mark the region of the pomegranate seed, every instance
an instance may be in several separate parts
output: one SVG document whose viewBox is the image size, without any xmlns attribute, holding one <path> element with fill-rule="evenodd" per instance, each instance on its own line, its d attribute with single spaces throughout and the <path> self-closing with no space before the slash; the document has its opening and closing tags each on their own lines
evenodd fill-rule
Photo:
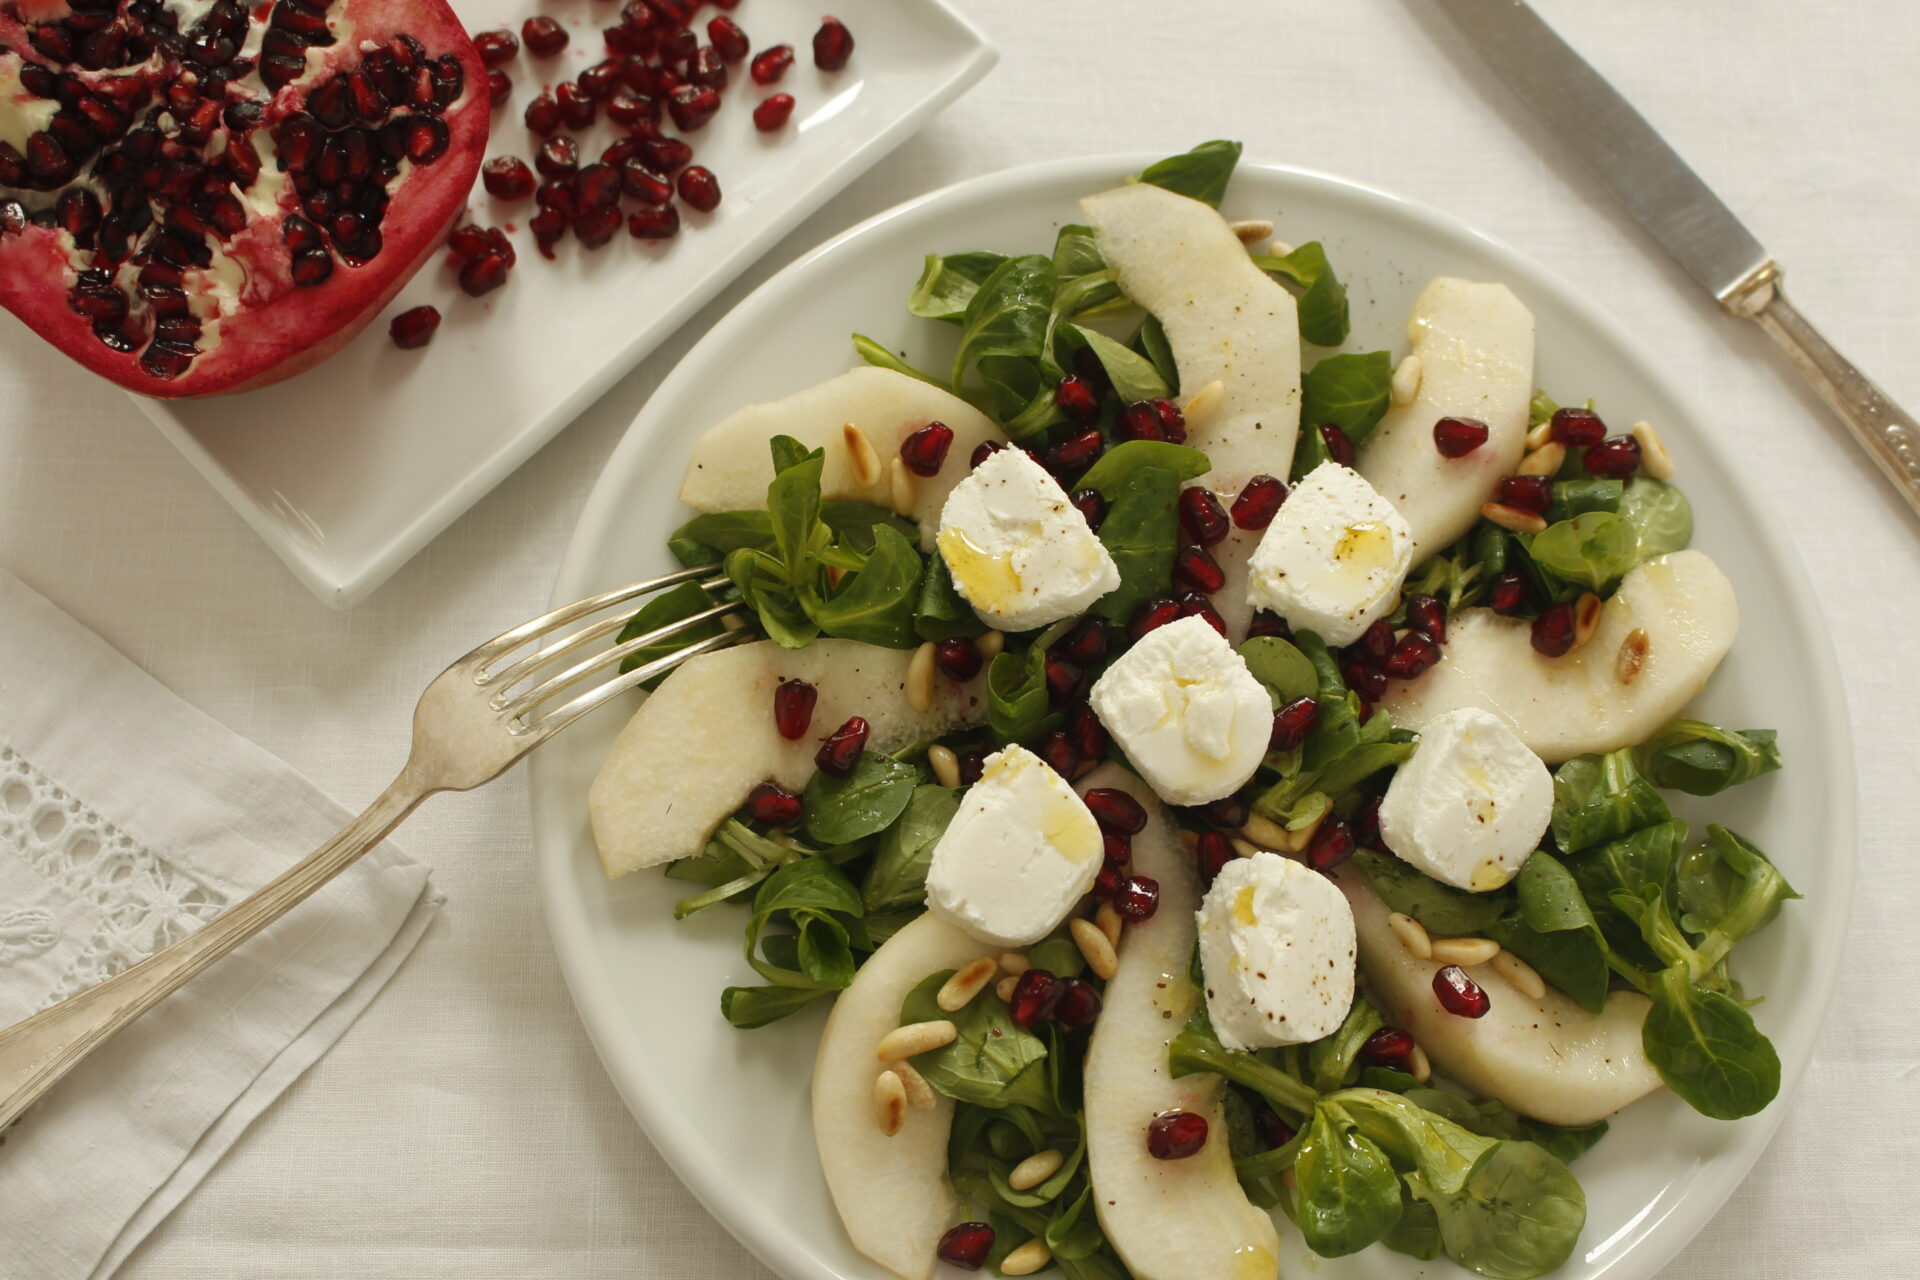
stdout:
<svg viewBox="0 0 1920 1280">
<path fill-rule="evenodd" d="M 643 209 L 630 214 L 628 221 L 629 233 L 637 239 L 663 239 L 672 237 L 680 229 L 680 218 L 676 207 L 669 205 L 656 209 Z"/>
<path fill-rule="evenodd" d="M 1205 595 L 1195 592 L 1188 592 L 1179 599 L 1179 617 L 1200 617 L 1222 637 L 1226 637 L 1226 624 L 1218 611 Z"/>
<path fill-rule="evenodd" d="M 988 753 L 985 749 L 975 749 L 958 752 L 958 760 L 960 776 L 963 785 L 971 785 L 978 782 L 983 775 L 985 759 Z"/>
<path fill-rule="evenodd" d="M 672 199 L 674 188 L 671 180 L 648 169 L 639 158 L 627 158 L 619 165 L 623 193 L 653 208 L 664 206 Z"/>
<path fill-rule="evenodd" d="M 1489 603 L 1494 612 L 1506 616 L 1512 616 L 1524 612 L 1528 592 L 1527 581 L 1519 570 L 1508 570 L 1496 576 L 1490 584 Z"/>
<path fill-rule="evenodd" d="M 569 44 L 569 33 L 552 18 L 544 15 L 527 18 L 522 26 L 521 35 L 529 51 L 533 56 L 543 58 L 555 56 Z"/>
<path fill-rule="evenodd" d="M 529 227 L 543 256 L 551 260 L 556 256 L 551 247 L 563 238 L 569 226 L 568 216 L 559 209 L 543 207 L 529 222 Z"/>
<path fill-rule="evenodd" d="M 1136 642 L 1150 632 L 1178 619 L 1181 615 L 1178 603 L 1172 600 L 1163 598 L 1150 601 L 1144 604 L 1129 623 L 1129 637 Z"/>
<path fill-rule="evenodd" d="M 1409 1032 L 1399 1027 L 1386 1027 L 1374 1033 L 1362 1046 L 1362 1056 L 1376 1064 L 1391 1065 L 1406 1061 L 1416 1044 Z"/>
<path fill-rule="evenodd" d="M 1085 759 L 1096 759 L 1105 753 L 1108 743 L 1108 737 L 1097 716 L 1087 704 L 1081 703 L 1069 713 L 1068 733 L 1076 748 Z"/>
<path fill-rule="evenodd" d="M 571 177 L 543 183 L 536 189 L 535 202 L 544 210 L 552 209 L 569 220 L 578 212 L 579 206 L 577 187 Z"/>
<path fill-rule="evenodd" d="M 1443 417 L 1433 427 L 1433 437 L 1436 449 L 1446 458 L 1457 459 L 1471 454 L 1484 444 L 1490 435 L 1487 423 L 1472 419 L 1451 417 Z"/>
<path fill-rule="evenodd" d="M 1056 729 L 1049 732 L 1042 741 L 1040 755 L 1047 764 L 1064 777 L 1070 778 L 1080 762 L 1078 750 L 1063 729 Z"/>
<path fill-rule="evenodd" d="M 750 817 L 765 824 L 776 826 L 789 825 L 800 818 L 802 810 L 802 798 L 768 780 L 757 785 L 748 794 L 746 807 Z"/>
<path fill-rule="evenodd" d="M 1058 985 L 1060 993 L 1051 1016 L 1063 1027 L 1069 1031 L 1079 1030 L 1093 1023 L 1102 1009 L 1102 998 L 1092 984 L 1080 978 L 1063 978 Z"/>
<path fill-rule="evenodd" d="M 1054 446 L 1048 451 L 1047 460 L 1048 469 L 1057 473 L 1076 474 L 1084 470 L 1101 455 L 1105 447 L 1105 441 L 1099 431 L 1091 429 L 1072 436 Z"/>
<path fill-rule="evenodd" d="M 660 42 L 659 55 L 664 62 L 683 65 L 694 57 L 699 47 L 697 35 L 683 26 L 679 26 L 665 33 Z"/>
<path fill-rule="evenodd" d="M 870 734 L 870 726 L 864 718 L 854 715 L 825 738 L 815 757 L 817 767 L 822 771 L 834 776 L 844 777 L 850 774 L 864 750 Z"/>
<path fill-rule="evenodd" d="M 1079 665 L 1050 657 L 1044 664 L 1044 675 L 1048 689 L 1050 702 L 1057 706 L 1064 706 L 1075 698 L 1079 692 L 1084 678 L 1084 671 Z"/>
<path fill-rule="evenodd" d="M 1263 1142 L 1275 1149 L 1282 1147 L 1293 1140 L 1297 1131 L 1285 1122 L 1272 1107 L 1260 1099 L 1254 1099 L 1251 1105 L 1255 1125 Z"/>
<path fill-rule="evenodd" d="M 1441 602 L 1434 596 L 1425 594 L 1415 594 L 1408 597 L 1406 602 L 1408 627 L 1425 634 L 1437 643 L 1444 643 L 1446 634 L 1445 610 Z"/>
<path fill-rule="evenodd" d="M 555 87 L 554 94 L 563 122 L 569 129 L 578 131 L 590 128 L 597 118 L 597 106 L 592 96 L 577 83 L 569 81 Z"/>
<path fill-rule="evenodd" d="M 1100 618 L 1088 616 L 1076 625 L 1054 648 L 1053 652 L 1074 663 L 1085 666 L 1104 656 L 1109 648 L 1108 628 Z"/>
<path fill-rule="evenodd" d="M 1590 410 L 1578 408 L 1562 408 L 1555 411 L 1550 420 L 1549 434 L 1551 439 L 1569 447 L 1590 447 L 1599 443 L 1607 435 L 1607 429 L 1602 419 Z"/>
<path fill-rule="evenodd" d="M 1131 834 L 1103 831 L 1101 836 L 1104 864 L 1124 873 L 1125 868 L 1130 864 L 1132 856 Z"/>
<path fill-rule="evenodd" d="M 778 82 L 794 62 L 794 51 L 790 45 L 780 44 L 771 47 L 755 55 L 750 64 L 750 74 L 755 83 L 762 86 L 769 86 Z"/>
<path fill-rule="evenodd" d="M 1011 1016 L 1018 1026 L 1030 1028 L 1044 1021 L 1051 1016 L 1062 995 L 1059 982 L 1054 974 L 1044 969 L 1033 968 L 1020 975 L 1009 1003 Z"/>
<path fill-rule="evenodd" d="M 1353 854 L 1356 844 L 1351 828 L 1347 822 L 1336 819 L 1324 820 L 1307 845 L 1306 854 L 1307 865 L 1314 870 L 1324 872 L 1329 871 L 1343 863 Z"/>
<path fill-rule="evenodd" d="M 1426 635 L 1417 631 L 1409 631 L 1398 643 L 1392 653 L 1382 662 L 1385 673 L 1390 677 L 1400 679 L 1414 679 L 1438 663 L 1441 657 L 1439 647 Z"/>
<path fill-rule="evenodd" d="M 1245 825 L 1251 814 L 1250 804 L 1243 793 L 1236 793 L 1198 807 L 1194 811 L 1201 820 L 1213 826 L 1236 829 Z"/>
<path fill-rule="evenodd" d="M 786 125 L 796 105 L 794 97 L 786 93 L 775 93 L 756 105 L 751 115 L 757 129 L 762 132 L 776 132 Z"/>
<path fill-rule="evenodd" d="M 1104 864 L 1097 873 L 1089 892 L 1091 896 L 1100 901 L 1110 901 L 1118 891 L 1123 875 L 1111 862 Z"/>
<path fill-rule="evenodd" d="M 774 693 L 774 716 L 778 733 L 787 740 L 797 741 L 807 737 L 817 700 L 817 689 L 807 681 L 790 679 L 778 685 Z"/>
<path fill-rule="evenodd" d="M 1262 611 L 1253 616 L 1248 625 L 1247 637 L 1271 636 L 1291 640 L 1293 636 L 1291 628 L 1284 618 L 1270 612 Z"/>
<path fill-rule="evenodd" d="M 724 60 L 716 50 L 709 46 L 698 49 L 688 66 L 687 76 L 690 82 L 718 90 L 725 90 L 729 77 Z"/>
<path fill-rule="evenodd" d="M 1216 875 L 1236 856 L 1228 838 L 1218 831 L 1200 832 L 1196 846 L 1196 859 L 1203 884 L 1211 884 Z"/>
<path fill-rule="evenodd" d="M 479 297 L 505 284 L 511 264 L 505 255 L 497 253 L 489 253 L 462 263 L 458 273 L 458 279 L 461 289 L 471 297 Z"/>
<path fill-rule="evenodd" d="M 1116 421 L 1116 431 L 1125 439 L 1161 440 L 1176 443 L 1184 443 L 1187 435 L 1184 417 L 1178 406 L 1167 398 L 1133 402 L 1122 409 Z"/>
<path fill-rule="evenodd" d="M 718 110 L 721 104 L 720 94 L 710 86 L 687 84 L 674 89 L 667 97 L 667 110 L 676 127 L 683 132 L 692 132 L 704 126 Z"/>
<path fill-rule="evenodd" d="M 1123 918 L 1132 923 L 1139 923 L 1151 918 L 1157 909 L 1159 902 L 1159 885 L 1152 877 L 1132 876 L 1122 882 L 1113 900 L 1116 909 Z"/>
<path fill-rule="evenodd" d="M 519 52 L 520 42 L 510 30 L 500 29 L 479 33 L 473 37 L 473 42 L 485 66 L 492 68 L 501 66 L 513 60 Z"/>
<path fill-rule="evenodd" d="M 587 249 L 595 249 L 603 247 L 610 242 L 619 229 L 622 219 L 621 212 L 617 205 L 599 205 L 590 207 L 583 207 L 576 216 L 573 227 L 576 236 Z"/>
<path fill-rule="evenodd" d="M 571 177 L 578 171 L 578 147 L 572 139 L 564 136 L 549 139 L 536 154 L 535 167 L 545 177 L 557 179 Z"/>
<path fill-rule="evenodd" d="M 1515 475 L 1502 478 L 1496 489 L 1496 501 L 1535 514 L 1544 515 L 1551 505 L 1551 481 L 1548 477 L 1533 475 Z"/>
<path fill-rule="evenodd" d="M 486 253 L 496 251 L 496 245 L 489 229 L 476 224 L 468 224 L 457 228 L 448 235 L 447 243 L 452 261 L 463 262 Z"/>
<path fill-rule="evenodd" d="M 1069 501 L 1082 515 L 1087 522 L 1090 530 L 1097 532 L 1105 518 L 1107 507 L 1104 497 L 1096 490 L 1089 488 L 1074 490 L 1069 496 Z"/>
<path fill-rule="evenodd" d="M 976 446 L 969 457 L 969 470 L 978 468 L 985 460 L 1005 447 L 1001 442 L 987 440 Z"/>
<path fill-rule="evenodd" d="M 1220 591 L 1226 582 L 1224 572 L 1208 551 L 1202 546 L 1186 546 L 1175 555 L 1174 578 L 1178 584 L 1191 590 L 1209 594 Z"/>
<path fill-rule="evenodd" d="M 1350 688 L 1368 702 L 1377 702 L 1386 692 L 1387 677 L 1383 669 L 1365 658 L 1351 658 L 1341 664 L 1341 672 Z"/>
<path fill-rule="evenodd" d="M 1624 480 L 1631 477 L 1640 467 L 1642 450 L 1636 438 L 1627 435 L 1608 438 L 1589 448 L 1583 456 L 1583 464 L 1588 473 L 1597 477 Z"/>
<path fill-rule="evenodd" d="M 390 324 L 390 336 L 395 345 L 402 349 L 415 349 L 426 346 L 431 340 L 440 323 L 441 317 L 437 309 L 429 305 L 412 308 L 394 317 Z"/>
<path fill-rule="evenodd" d="M 905 466 L 916 475 L 929 478 L 937 475 L 942 468 L 954 437 L 953 431 L 943 423 L 932 422 L 910 434 L 901 444 L 900 453 Z"/>
<path fill-rule="evenodd" d="M 490 107 L 497 108 L 503 105 L 511 97 L 513 82 L 504 72 L 497 70 L 487 72 L 487 79 Z"/>
<path fill-rule="evenodd" d="M 1289 494 L 1288 486 L 1273 476 L 1261 474 L 1251 478 L 1241 490 L 1231 507 L 1231 517 L 1234 524 L 1243 530 L 1260 530 L 1270 524 Z"/>
<path fill-rule="evenodd" d="M 1374 660 L 1384 659 L 1392 650 L 1394 645 L 1394 635 L 1392 626 L 1384 619 L 1379 619 L 1371 624 L 1353 647 L 1366 658 Z"/>
<path fill-rule="evenodd" d="M 534 175 L 525 162 L 514 156 L 503 155 L 490 158 L 482 167 L 483 182 L 487 192 L 497 198 L 511 200 L 525 199 L 532 194 L 536 184 Z"/>
<path fill-rule="evenodd" d="M 717 16 L 709 20 L 707 27 L 708 36 L 713 48 L 726 63 L 737 63 L 746 57 L 751 47 L 749 39 L 744 31 L 731 19 L 724 16 Z"/>
<path fill-rule="evenodd" d="M 1382 848 L 1379 817 L 1383 796 L 1375 795 L 1367 798 L 1356 812 L 1352 822 L 1356 843 L 1367 848 Z"/>
<path fill-rule="evenodd" d="M 627 127 L 657 122 L 660 107 L 657 100 L 623 88 L 611 95 L 606 104 L 607 117 L 612 123 Z M 637 148 L 637 144 L 631 140 L 622 140 L 628 144 L 628 153 L 621 155 L 623 160 Z"/>
<path fill-rule="evenodd" d="M 1556 657 L 1566 654 L 1572 646 L 1575 627 L 1574 609 L 1571 603 L 1560 602 L 1549 605 L 1532 623 L 1530 638 L 1532 647 L 1543 656 Z"/>
<path fill-rule="evenodd" d="M 1179 514 L 1181 527 L 1198 544 L 1209 547 L 1221 542 L 1229 533 L 1229 517 L 1219 500 L 1210 490 L 1200 487 L 1190 487 L 1182 491 L 1179 500 Z"/>
<path fill-rule="evenodd" d="M 561 123 L 561 116 L 558 104 L 551 94 L 544 92 L 529 102 L 524 113 L 525 124 L 529 130 L 540 136 L 550 136 L 557 131 Z"/>
<path fill-rule="evenodd" d="M 1458 965 L 1447 965 L 1439 970 L 1433 978 L 1432 987 L 1442 1006 L 1449 1012 L 1458 1016 L 1476 1019 L 1485 1015 L 1490 1009 L 1490 1001 L 1484 990 Z"/>
<path fill-rule="evenodd" d="M 1095 788 L 1087 792 L 1083 798 L 1103 832 L 1130 836 L 1144 830 L 1148 816 L 1143 806 L 1128 792 L 1114 788 Z"/>
<path fill-rule="evenodd" d="M 1175 1109 L 1157 1116 L 1148 1125 L 1147 1144 L 1150 1155 L 1158 1160 L 1172 1160 L 1188 1158 L 1203 1150 L 1208 1137 L 1208 1122 L 1202 1114 Z"/>
<path fill-rule="evenodd" d="M 621 63 L 615 59 L 606 59 L 583 71 L 577 76 L 575 82 L 581 90 L 597 102 L 606 100 L 623 81 Z"/>
<path fill-rule="evenodd" d="M 960 683 L 965 683 L 979 674 L 984 662 L 984 658 L 974 641 L 966 638 L 954 638 L 937 642 L 934 649 L 934 660 L 938 669 L 949 678 Z"/>
<path fill-rule="evenodd" d="M 815 65 L 824 71 L 837 71 L 845 67 L 854 49 L 854 38 L 846 26 L 837 18 L 830 16 L 823 18 L 822 25 L 813 37 L 812 43 Z"/>
<path fill-rule="evenodd" d="M 1084 380 L 1072 375 L 1067 375 L 1058 382 L 1054 395 L 1054 403 L 1073 422 L 1083 426 L 1092 422 L 1098 415 L 1099 407 L 1097 394 Z"/>
<path fill-rule="evenodd" d="M 1352 466 L 1354 459 L 1354 447 L 1350 439 L 1338 425 L 1329 423 L 1320 425 L 1317 429 L 1330 459 L 1341 466 Z"/>
<path fill-rule="evenodd" d="M 718 206 L 722 198 L 719 184 L 712 171 L 701 165 L 693 165 L 683 170 L 678 176 L 677 189 L 681 199 L 691 207 L 702 212 L 710 212 Z"/>
<path fill-rule="evenodd" d="M 1305 696 L 1288 703 L 1274 712 L 1270 748 L 1274 750 L 1290 750 L 1301 745 L 1317 724 L 1319 717 L 1319 706 L 1313 697 Z"/>
<path fill-rule="evenodd" d="M 937 1249 L 938 1258 L 949 1265 L 968 1271 L 979 1271 L 984 1264 L 995 1242 L 995 1234 L 991 1226 L 984 1222 L 966 1222 L 953 1227 L 942 1236 Z"/>
</svg>

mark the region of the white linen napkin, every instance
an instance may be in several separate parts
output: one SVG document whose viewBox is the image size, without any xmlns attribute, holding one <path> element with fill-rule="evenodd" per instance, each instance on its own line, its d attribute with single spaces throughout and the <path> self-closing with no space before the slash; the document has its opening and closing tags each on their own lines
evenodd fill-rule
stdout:
<svg viewBox="0 0 1920 1280">
<path fill-rule="evenodd" d="M 0 1026 L 9 1025 L 113 974 L 196 928 L 328 838 L 352 816 L 282 762 L 186 704 L 40 595 L 0 570 Z M 196 1185 L 260 1113 L 341 1036 L 406 959 L 443 900 L 428 884 L 429 869 L 387 843 L 162 1003 L 89 1058 L 0 1138 L 0 1273 L 39 1280 L 104 1280 Z"/>
</svg>

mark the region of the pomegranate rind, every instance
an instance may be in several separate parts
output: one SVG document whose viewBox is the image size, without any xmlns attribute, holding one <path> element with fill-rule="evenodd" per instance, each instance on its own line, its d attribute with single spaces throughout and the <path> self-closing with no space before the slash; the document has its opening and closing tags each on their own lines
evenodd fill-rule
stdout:
<svg viewBox="0 0 1920 1280">
<path fill-rule="evenodd" d="M 962 1202 L 947 1178 L 947 1150 L 954 1110 L 953 1100 L 936 1092 L 932 1109 L 908 1109 L 902 1129 L 889 1138 L 876 1123 L 873 1100 L 880 1039 L 900 1025 L 901 1008 L 909 992 L 934 973 L 961 968 L 990 951 L 958 928 L 925 913 L 888 939 L 857 971 L 853 983 L 836 997 L 815 1058 L 811 1096 L 812 1122 L 823 1175 L 851 1242 L 859 1252 L 903 1280 L 931 1280 L 941 1236 L 961 1218 Z"/>
<path fill-rule="evenodd" d="M 363 59 L 363 42 L 383 43 L 401 33 L 411 34 L 434 56 L 452 52 L 463 66 L 462 93 L 441 115 L 449 130 L 448 150 L 429 166 L 404 165 L 389 189 L 394 199 L 380 226 L 384 244 L 378 257 L 360 266 L 337 264 L 333 276 L 319 287 L 297 288 L 287 276 L 288 253 L 279 240 L 279 217 L 297 210 L 297 197 L 287 188 L 270 224 L 256 216 L 247 230 L 218 248 L 246 268 L 248 280 L 242 295 L 254 301 L 220 321 L 216 335 L 179 377 L 159 379 L 141 370 L 138 352 L 116 352 L 96 338 L 89 320 L 71 309 L 68 299 L 76 275 L 61 232 L 35 226 L 0 238 L 0 303 L 35 333 L 91 371 L 137 394 L 160 399 L 182 399 L 239 393 L 264 387 L 319 365 L 364 329 L 430 259 L 465 206 L 486 149 L 489 121 L 485 68 L 467 32 L 444 0 L 341 0 L 332 24 L 341 37 L 335 45 L 309 51 L 308 73 L 273 94 L 262 120 L 271 126 L 299 107 L 301 92 Z M 18 23 L 7 18 L 0 30 L 13 48 L 28 48 Z M 7 53 L 0 62 L 18 68 L 20 55 Z"/>
<path fill-rule="evenodd" d="M 1196 936 L 1195 915 L 1202 895 L 1197 870 L 1155 793 L 1139 778 L 1117 765 L 1104 765 L 1076 784 L 1079 790 L 1114 787 L 1132 796 L 1149 813 L 1146 828 L 1132 838 L 1133 872 L 1159 882 L 1159 907 L 1149 920 L 1125 927 L 1118 950 L 1118 970 L 1108 982 L 1086 1055 L 1083 1080 L 1090 1177 L 1100 1226 L 1132 1274 L 1142 1280 L 1270 1280 L 1278 1271 L 1278 1237 L 1271 1217 L 1248 1199 L 1234 1171 L 1223 1104 L 1224 1081 L 1210 1072 L 1171 1077 L 1166 1046 L 1201 1002 L 1186 976 Z M 1178 1160 L 1155 1160 L 1147 1148 L 1147 1128 L 1155 1116 L 1178 1108 L 1205 1118 L 1210 1138 L 1197 1154 Z"/>
</svg>

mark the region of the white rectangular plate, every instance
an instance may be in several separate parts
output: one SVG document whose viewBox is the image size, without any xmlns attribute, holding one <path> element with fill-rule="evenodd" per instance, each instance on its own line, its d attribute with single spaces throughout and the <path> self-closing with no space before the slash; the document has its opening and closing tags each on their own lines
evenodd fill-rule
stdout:
<svg viewBox="0 0 1920 1280">
<path fill-rule="evenodd" d="M 257 393 L 175 403 L 137 397 L 138 405 L 314 593 L 337 608 L 356 604 L 573 419 L 776 241 L 985 74 L 997 56 L 979 33 L 941 0 L 836 0 L 833 7 L 857 38 L 853 61 L 837 74 L 815 69 L 809 46 L 823 7 L 808 0 L 748 0 L 732 13 L 759 49 L 783 42 L 795 47 L 795 63 L 778 87 L 799 99 L 791 123 L 776 135 L 756 132 L 750 110 L 766 93 L 737 65 L 720 114 L 688 140 L 721 182 L 724 202 L 711 216 L 689 212 L 680 235 L 659 245 L 638 243 L 624 233 L 595 253 L 568 237 L 552 262 L 540 258 L 525 227 L 534 203 L 496 201 L 476 186 L 472 215 L 487 225 L 512 225 L 519 263 L 507 285 L 478 301 L 462 295 L 446 267 L 432 262 L 360 336 L 320 368 Z M 520 119 L 530 97 L 605 57 L 600 32 L 619 12 L 603 0 L 549 0 L 540 7 L 564 23 L 573 40 L 560 57 L 535 61 L 524 50 L 507 69 L 517 82 L 514 97 L 494 112 L 489 155 L 511 153 L 531 161 L 534 141 Z M 444 323 L 426 350 L 399 351 L 387 336 L 389 317 L 426 302 L 440 309 Z M 471 32 L 518 25 L 529 12 L 524 0 L 463 0 L 455 5 Z M 583 155 L 594 156 L 619 134 L 603 120 L 581 138 Z M 703 43 L 705 20 L 720 11 L 709 7 L 696 16 Z"/>
</svg>

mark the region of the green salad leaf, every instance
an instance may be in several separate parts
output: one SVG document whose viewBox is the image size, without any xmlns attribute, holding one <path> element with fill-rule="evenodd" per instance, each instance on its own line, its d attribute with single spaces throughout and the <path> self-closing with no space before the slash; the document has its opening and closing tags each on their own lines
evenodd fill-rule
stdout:
<svg viewBox="0 0 1920 1280">
<path fill-rule="evenodd" d="M 862 899 L 867 912 L 874 913 L 917 906 L 925 900 L 925 882 L 934 849 L 959 807 L 959 792 L 928 783 L 915 788 L 898 818 L 884 829 L 862 883 Z"/>
<path fill-rule="evenodd" d="M 846 844 L 883 831 L 908 807 L 922 778 L 918 768 L 874 751 L 864 751 L 848 775 L 839 778 L 822 770 L 814 772 L 802 795 L 807 834 L 814 839 L 828 845 Z"/>
<path fill-rule="evenodd" d="M 1666 803 L 1635 766 L 1631 748 L 1624 748 L 1604 756 L 1584 755 L 1565 762 L 1554 771 L 1555 800 L 1550 829 L 1558 848 L 1572 854 L 1665 820 L 1670 816 Z"/>
<path fill-rule="evenodd" d="M 1151 165 L 1140 174 L 1139 181 L 1154 185 L 1217 207 L 1221 202 L 1242 152 L 1242 144 L 1236 141 L 1216 140 L 1200 144 L 1187 152 L 1172 156 Z"/>
<path fill-rule="evenodd" d="M 1059 1112 L 1047 1071 L 1048 1047 L 1037 1035 L 1014 1022 L 1007 1006 L 996 999 L 976 999 L 955 1014 L 942 1011 L 934 998 L 953 970 L 932 974 L 908 995 L 901 1010 L 901 1025 L 942 1019 L 954 1021 L 958 1037 L 946 1046 L 912 1059 L 913 1065 L 935 1090 L 960 1102 L 996 1111 L 1017 1107 L 1047 1115 Z"/>
<path fill-rule="evenodd" d="M 1315 345 L 1333 347 L 1345 342 L 1350 328 L 1349 301 L 1345 287 L 1334 272 L 1321 241 L 1309 241 L 1282 257 L 1260 256 L 1253 259 L 1255 264 L 1277 278 L 1294 286 L 1298 292 L 1299 327 L 1302 338 Z"/>
<path fill-rule="evenodd" d="M 1301 423 L 1306 429 L 1330 423 L 1339 427 L 1357 446 L 1382 419 L 1390 405 L 1393 363 L 1389 352 L 1377 351 L 1361 353 L 1339 353 L 1322 358 L 1303 378 Z M 1307 441 L 1310 431 L 1303 433 L 1303 444 L 1318 445 L 1318 440 Z M 1296 472 L 1303 475 L 1311 466 L 1302 469 L 1296 464 Z"/>
<path fill-rule="evenodd" d="M 921 275 L 909 297 L 907 309 L 915 317 L 961 324 L 968 305 L 983 283 L 1006 259 L 1006 255 L 988 252 L 970 252 L 947 256 L 928 254 Z"/>
<path fill-rule="evenodd" d="M 1656 786 L 1698 796 L 1710 796 L 1782 767 L 1773 730 L 1732 730 L 1684 717 L 1669 724 L 1633 751 L 1636 765 Z"/>
<path fill-rule="evenodd" d="M 1097 533 L 1120 571 L 1121 584 L 1094 604 L 1093 611 L 1114 622 L 1130 618 L 1146 601 L 1171 594 L 1173 561 L 1179 538 L 1177 500 L 1183 482 L 1205 474 L 1210 464 L 1201 450 L 1165 442 L 1132 440 L 1109 449 L 1081 478 L 1079 486 L 1094 489 L 1107 503 L 1107 513 Z"/>
</svg>

